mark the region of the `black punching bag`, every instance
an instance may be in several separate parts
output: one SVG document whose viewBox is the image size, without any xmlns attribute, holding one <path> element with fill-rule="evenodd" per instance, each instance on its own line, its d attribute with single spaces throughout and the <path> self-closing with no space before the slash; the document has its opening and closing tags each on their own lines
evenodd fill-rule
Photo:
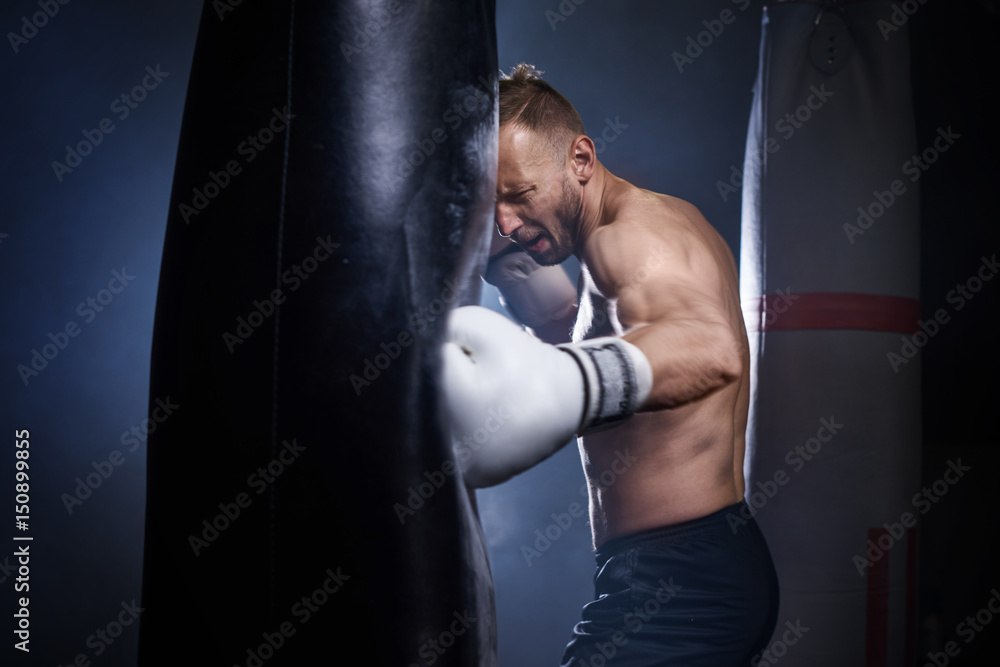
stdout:
<svg viewBox="0 0 1000 667">
<path fill-rule="evenodd" d="M 493 0 L 313 1 L 204 3 L 184 114 L 160 278 L 152 354 L 150 409 L 176 405 L 149 438 L 140 665 L 201 664 L 255 666 L 319 664 L 410 665 L 494 665 L 496 646 L 491 579 L 473 499 L 453 466 L 450 444 L 438 413 L 438 377 L 447 310 L 478 300 L 479 275 L 493 218 L 497 142 L 495 17 Z"/>
</svg>

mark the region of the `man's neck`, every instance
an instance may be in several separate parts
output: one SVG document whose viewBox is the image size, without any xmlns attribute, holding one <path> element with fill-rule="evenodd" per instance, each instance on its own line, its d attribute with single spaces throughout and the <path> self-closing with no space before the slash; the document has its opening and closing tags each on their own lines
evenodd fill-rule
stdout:
<svg viewBox="0 0 1000 667">
<path fill-rule="evenodd" d="M 600 227 L 611 222 L 609 212 L 613 207 L 613 203 L 621 193 L 622 185 L 626 183 L 612 174 L 599 162 L 595 169 L 593 177 L 584 185 L 583 200 L 577 242 L 573 252 L 578 259 L 582 259 L 583 250 L 592 234 Z"/>
</svg>

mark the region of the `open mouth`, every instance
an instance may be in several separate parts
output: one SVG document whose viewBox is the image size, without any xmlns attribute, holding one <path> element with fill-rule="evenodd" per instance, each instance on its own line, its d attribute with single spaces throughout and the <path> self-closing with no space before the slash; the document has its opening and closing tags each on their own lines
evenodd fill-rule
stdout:
<svg viewBox="0 0 1000 667">
<path fill-rule="evenodd" d="M 527 250 L 532 250 L 537 248 L 541 243 L 545 235 L 541 232 L 528 239 L 517 240 L 518 245 L 519 245 Z"/>
</svg>

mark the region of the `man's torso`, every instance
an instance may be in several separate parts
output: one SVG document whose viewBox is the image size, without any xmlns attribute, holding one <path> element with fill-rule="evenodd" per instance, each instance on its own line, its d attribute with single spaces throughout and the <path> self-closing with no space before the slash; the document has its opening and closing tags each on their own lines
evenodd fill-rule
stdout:
<svg viewBox="0 0 1000 667">
<path fill-rule="evenodd" d="M 659 233 L 668 234 L 685 225 L 687 236 L 695 239 L 689 251 L 703 255 L 701 265 L 714 267 L 715 275 L 701 275 L 708 289 L 724 290 L 728 318 L 743 343 L 744 374 L 737 382 L 679 406 L 664 410 L 637 413 L 621 426 L 577 439 L 590 490 L 592 527 L 596 547 L 612 538 L 701 517 L 738 501 L 744 493 L 743 471 L 744 441 L 749 395 L 749 354 L 739 301 L 737 268 L 726 243 L 693 206 L 660 194 L 663 218 L 658 215 L 659 205 L 650 206 L 648 195 L 641 206 L 633 207 L 632 220 L 640 216 Z M 580 304 L 573 340 L 626 333 L 618 320 L 614 300 L 609 301 L 596 287 L 584 259 L 580 278 Z M 643 280 L 643 265 L 630 268 L 628 275 L 637 282 Z M 649 248 L 647 269 L 660 260 L 654 247 Z M 630 216 L 627 203 L 617 217 Z M 671 223 L 661 225 L 660 221 L 669 217 Z"/>
</svg>

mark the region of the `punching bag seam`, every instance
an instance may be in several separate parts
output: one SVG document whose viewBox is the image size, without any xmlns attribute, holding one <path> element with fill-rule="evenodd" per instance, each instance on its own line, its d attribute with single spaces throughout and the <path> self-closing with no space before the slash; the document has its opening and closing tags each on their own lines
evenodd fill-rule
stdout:
<svg viewBox="0 0 1000 667">
<path fill-rule="evenodd" d="M 758 248 L 758 261 L 760 280 L 759 288 L 762 294 L 767 293 L 767 238 L 768 234 L 767 223 L 764 214 L 766 208 L 765 201 L 768 196 L 767 182 L 768 158 L 766 151 L 761 150 L 760 161 L 760 181 L 762 187 L 756 203 L 757 207 L 756 215 L 760 228 L 761 238 Z M 761 111 L 762 119 L 768 106 L 770 83 L 771 38 L 769 33 L 765 33 L 760 61 Z M 767 123 L 762 122 L 762 135 L 760 143 L 760 147 L 766 146 L 769 135 Z M 765 6 L 764 13 L 766 22 L 767 18 L 767 10 Z M 758 345 L 764 345 L 762 339 Z M 758 314 L 758 322 L 762 313 Z"/>
<path fill-rule="evenodd" d="M 279 454 L 277 426 L 278 416 L 279 333 L 281 308 L 280 304 L 275 304 L 275 315 L 273 323 L 272 404 L 270 448 L 270 460 L 275 460 Z M 282 161 L 282 172 L 281 191 L 278 215 L 275 282 L 280 285 L 282 270 L 284 225 L 286 208 L 288 168 L 292 128 L 290 121 L 285 134 Z M 276 501 L 277 485 L 272 483 L 269 487 L 268 528 L 268 612 L 272 619 L 276 618 L 275 581 L 275 561 Z M 288 117 L 292 118 L 291 88 L 292 84 L 292 70 L 294 39 L 295 0 L 291 1 L 289 8 L 288 47 L 287 56 L 286 106 Z"/>
</svg>

